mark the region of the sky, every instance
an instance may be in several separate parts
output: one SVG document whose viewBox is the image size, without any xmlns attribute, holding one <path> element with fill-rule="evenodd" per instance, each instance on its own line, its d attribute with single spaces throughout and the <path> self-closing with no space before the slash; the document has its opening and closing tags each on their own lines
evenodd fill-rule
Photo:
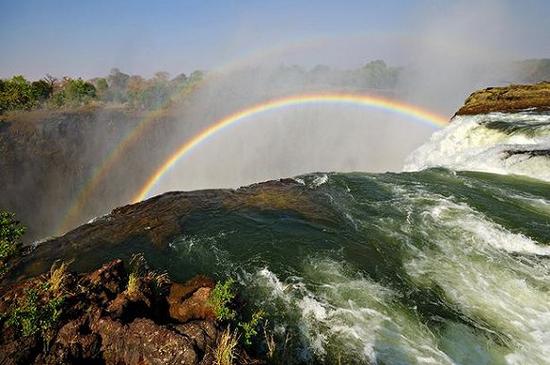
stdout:
<svg viewBox="0 0 550 365">
<path fill-rule="evenodd" d="M 57 0 L 0 0 L 0 77 L 22 74 L 30 78 L 40 78 L 46 74 L 91 77 L 108 74 L 110 68 L 117 67 L 126 72 L 148 75 L 163 69 L 173 74 L 188 73 L 196 69 L 211 70 L 259 57 L 272 57 L 283 63 L 302 63 L 307 66 L 323 63 L 338 67 L 355 67 L 373 59 L 382 58 L 393 64 L 405 64 L 410 61 L 401 53 L 399 40 L 426 36 L 426 30 L 444 29 L 447 17 L 464 17 L 465 24 L 481 8 L 491 16 L 499 13 L 498 24 L 493 24 L 493 16 L 485 24 L 480 16 L 467 32 L 473 33 L 468 43 L 475 43 L 477 37 L 494 37 L 484 47 L 494 41 L 495 48 L 511 48 L 522 58 L 550 57 L 550 1 L 543 0 L 501 1 L 394 1 L 303 1 L 299 0 L 215 1 L 206 0 L 190 1 L 99 0 L 91 1 Z M 506 39 L 499 39 L 499 29 L 507 27 Z M 383 47 L 388 43 L 395 43 L 395 47 Z"/>
</svg>

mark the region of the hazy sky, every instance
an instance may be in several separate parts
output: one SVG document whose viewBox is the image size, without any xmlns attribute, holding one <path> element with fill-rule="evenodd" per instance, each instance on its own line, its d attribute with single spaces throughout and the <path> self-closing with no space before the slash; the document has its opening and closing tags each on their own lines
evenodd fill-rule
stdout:
<svg viewBox="0 0 550 365">
<path fill-rule="evenodd" d="M 34 78 L 50 73 L 57 76 L 64 75 L 89 77 L 107 74 L 112 67 L 118 67 L 127 72 L 149 75 L 159 70 L 167 70 L 173 74 L 200 69 L 214 69 L 232 62 L 257 56 L 259 50 L 274 49 L 283 53 L 282 61 L 310 64 L 325 63 L 343 67 L 355 66 L 375 58 L 383 58 L 394 64 L 407 63 L 408 59 L 402 59 L 397 47 L 376 47 L 360 52 L 366 43 L 394 42 L 385 38 L 388 34 L 409 37 L 422 37 L 425 25 L 429 23 L 431 32 L 436 27 L 445 27 L 445 22 L 436 23 L 438 18 L 448 16 L 468 18 L 475 13 L 482 2 L 483 11 L 500 14 L 499 21 L 505 25 L 479 21 L 468 30 L 481 36 L 503 27 L 512 30 L 494 46 L 513 48 L 522 58 L 550 56 L 550 0 L 497 1 L 476 1 L 466 2 L 429 0 L 409 1 L 302 1 L 298 0 L 216 1 L 201 0 L 193 1 L 96 0 L 92 1 L 0 0 L 0 78 L 20 73 Z M 327 42 L 326 50 L 349 41 L 349 47 L 343 50 L 320 52 L 323 42 Z M 295 56 L 285 60 L 284 54 Z"/>
</svg>

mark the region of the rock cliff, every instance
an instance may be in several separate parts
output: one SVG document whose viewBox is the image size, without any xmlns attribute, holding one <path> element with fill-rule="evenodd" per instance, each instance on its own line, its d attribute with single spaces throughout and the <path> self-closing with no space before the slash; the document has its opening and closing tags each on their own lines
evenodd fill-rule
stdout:
<svg viewBox="0 0 550 365">
<path fill-rule="evenodd" d="M 492 112 L 513 112 L 521 110 L 529 109 L 541 111 L 546 111 L 550 110 L 550 82 L 540 82 L 540 83 L 529 85 L 512 85 L 504 87 L 492 87 L 477 91 L 471 94 L 466 100 L 463 106 L 458 110 L 457 115 L 463 115 L 482 114 Z"/>
</svg>

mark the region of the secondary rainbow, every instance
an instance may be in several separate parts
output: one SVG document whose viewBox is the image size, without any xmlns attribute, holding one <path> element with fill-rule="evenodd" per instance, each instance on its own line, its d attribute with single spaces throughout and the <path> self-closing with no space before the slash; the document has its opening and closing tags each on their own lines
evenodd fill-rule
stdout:
<svg viewBox="0 0 550 365">
<path fill-rule="evenodd" d="M 448 119 L 442 116 L 410 104 L 377 96 L 357 94 L 327 93 L 320 94 L 307 94 L 295 95 L 267 101 L 237 112 L 224 118 L 209 126 L 185 142 L 154 172 L 135 196 L 133 201 L 137 202 L 143 200 L 162 177 L 173 166 L 196 147 L 214 135 L 219 133 L 226 128 L 246 120 L 250 120 L 253 116 L 270 111 L 284 108 L 314 104 L 350 104 L 379 109 L 403 115 L 415 121 L 437 128 L 445 126 Z"/>
<path fill-rule="evenodd" d="M 69 208 L 64 218 L 57 228 L 55 233 L 61 234 L 71 227 L 78 214 L 88 201 L 99 184 L 107 177 L 110 172 L 117 164 L 129 148 L 136 144 L 140 139 L 149 129 L 155 120 L 161 117 L 166 106 L 172 102 L 172 98 L 158 109 L 146 113 L 143 117 L 137 124 L 121 141 L 93 171 L 90 178 L 79 191 L 74 202 Z M 202 84 L 199 82 L 182 89 L 174 98 L 180 98 L 192 93 L 197 88 Z"/>
</svg>

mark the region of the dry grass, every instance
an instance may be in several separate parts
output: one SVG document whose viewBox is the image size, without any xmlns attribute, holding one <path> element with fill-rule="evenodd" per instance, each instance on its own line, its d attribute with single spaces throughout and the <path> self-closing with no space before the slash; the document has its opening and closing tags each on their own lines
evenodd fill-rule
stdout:
<svg viewBox="0 0 550 365">
<path fill-rule="evenodd" d="M 146 282 L 154 283 L 153 284 L 156 289 L 159 289 L 170 283 L 169 275 L 165 272 L 162 273 L 149 269 L 148 265 L 143 253 L 138 253 L 133 255 L 130 261 L 129 266 L 130 273 L 128 287 L 130 293 L 131 287 L 136 286 L 136 289 L 139 282 L 138 278 L 142 278 Z"/>
<path fill-rule="evenodd" d="M 215 355 L 215 365 L 232 365 L 236 357 L 236 347 L 238 343 L 238 336 L 236 331 L 231 331 L 229 327 L 222 333 L 219 339 L 214 355 Z"/>
<path fill-rule="evenodd" d="M 135 253 L 137 254 L 133 254 L 130 260 L 129 264 L 129 268 L 130 272 L 136 274 L 136 275 L 140 275 L 144 274 L 147 269 L 147 263 L 143 253 Z"/>
<path fill-rule="evenodd" d="M 165 273 L 159 273 L 155 271 L 149 271 L 146 275 L 146 279 L 151 280 L 154 284 L 156 288 L 161 288 L 166 285 L 170 283 L 170 281 L 168 273 L 164 272 Z"/>
<path fill-rule="evenodd" d="M 131 295 L 135 294 L 139 292 L 139 276 L 135 273 L 130 273 L 127 288 L 126 290 L 129 295 Z"/>
<path fill-rule="evenodd" d="M 265 339 L 268 351 L 267 350 L 267 355 L 269 359 L 273 359 L 276 351 L 276 342 L 273 334 L 271 333 L 267 333 L 267 320 L 263 328 L 264 334 Z"/>
<path fill-rule="evenodd" d="M 50 274 L 48 282 L 50 286 L 50 290 L 54 292 L 59 292 L 63 287 L 64 282 L 67 275 L 68 269 L 68 264 L 62 261 L 59 265 L 56 261 L 52 266 L 50 270 Z"/>
</svg>

